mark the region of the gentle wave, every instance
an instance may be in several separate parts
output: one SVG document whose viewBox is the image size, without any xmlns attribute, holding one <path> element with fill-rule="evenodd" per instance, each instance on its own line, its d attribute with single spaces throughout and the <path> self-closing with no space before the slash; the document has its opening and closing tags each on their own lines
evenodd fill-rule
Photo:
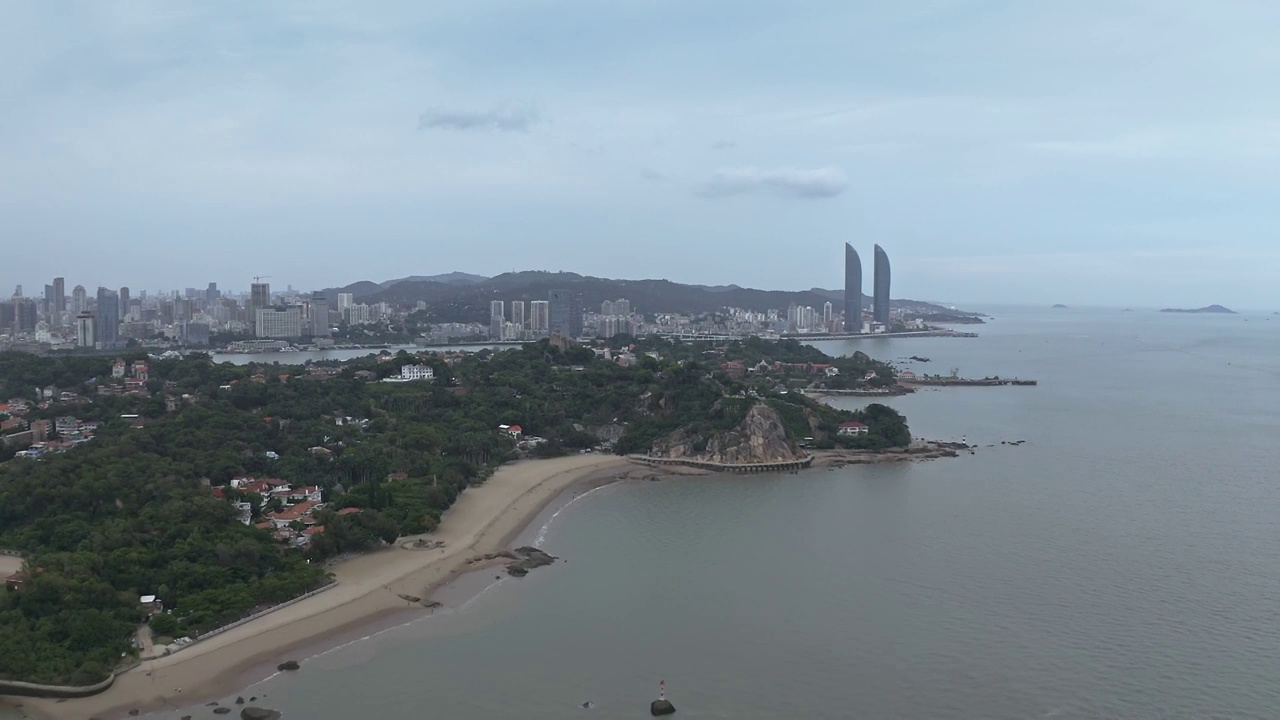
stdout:
<svg viewBox="0 0 1280 720">
<path fill-rule="evenodd" d="M 539 529 L 534 541 L 533 546 L 539 548 L 543 546 L 546 540 L 549 528 L 560 514 L 579 501 L 600 490 L 610 487 L 612 483 L 596 487 L 586 492 L 576 496 L 567 503 L 556 510 Z"/>
</svg>

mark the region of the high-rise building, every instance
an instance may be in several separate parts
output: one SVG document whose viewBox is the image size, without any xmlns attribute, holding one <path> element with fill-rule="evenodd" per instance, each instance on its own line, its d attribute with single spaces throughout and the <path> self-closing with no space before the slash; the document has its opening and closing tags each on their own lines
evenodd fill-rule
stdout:
<svg viewBox="0 0 1280 720">
<path fill-rule="evenodd" d="M 850 244 L 845 243 L 844 325 L 847 333 L 857 333 L 861 331 L 862 292 L 862 269 L 859 255 Z"/>
<path fill-rule="evenodd" d="M 503 339 L 505 318 L 504 309 L 504 302 L 500 300 L 494 300 L 490 302 L 490 334 L 489 336 L 491 340 L 499 340 Z"/>
<path fill-rule="evenodd" d="M 833 304 L 829 301 L 824 304 L 823 313 L 823 325 L 829 332 L 831 328 L 833 320 L 834 312 Z"/>
<path fill-rule="evenodd" d="M 94 325 L 95 347 L 102 349 L 111 349 L 117 347 L 120 320 L 119 311 L 119 299 L 117 293 L 104 287 L 99 287 L 96 298 L 95 321 Z"/>
<path fill-rule="evenodd" d="M 551 332 L 560 334 L 565 337 L 576 339 L 582 336 L 582 319 L 581 296 L 566 290 L 551 290 L 548 299 L 550 316 L 549 321 L 549 328 Z"/>
<path fill-rule="evenodd" d="M 90 348 L 95 347 L 95 320 L 92 314 L 86 311 L 82 311 L 76 315 L 77 344 L 79 347 Z"/>
<path fill-rule="evenodd" d="M 251 283 L 250 296 L 250 302 L 252 306 L 258 309 L 269 307 L 271 303 L 270 283 L 259 282 Z"/>
<path fill-rule="evenodd" d="M 525 305 L 524 301 L 517 300 L 511 302 L 511 321 L 515 327 L 516 332 L 519 333 L 523 331 L 525 327 Z"/>
<path fill-rule="evenodd" d="M 353 293 L 338 293 L 337 300 L 338 311 L 345 314 L 345 311 L 354 304 L 354 297 Z"/>
<path fill-rule="evenodd" d="M 314 337 L 331 337 L 331 331 L 329 323 L 329 316 L 327 296 L 324 292 L 313 292 L 311 297 L 309 311 L 309 320 L 310 334 Z"/>
<path fill-rule="evenodd" d="M 51 313 L 56 322 L 54 324 L 61 325 L 61 314 L 67 310 L 66 305 L 65 278 L 61 277 L 56 277 L 53 281 L 53 309 Z"/>
<path fill-rule="evenodd" d="M 269 307 L 271 303 L 269 283 L 255 282 L 251 284 L 248 308 L 248 321 L 251 327 L 256 331 L 257 315 L 258 311 Z"/>
<path fill-rule="evenodd" d="M 260 338 L 293 339 L 303 337 L 303 319 L 302 308 L 297 306 L 291 306 L 284 308 L 265 308 L 256 310 L 255 329 L 256 336 Z"/>
<path fill-rule="evenodd" d="M 890 293 L 891 273 L 890 262 L 884 250 L 878 244 L 874 246 L 874 265 L 873 318 L 875 322 L 888 326 L 890 317 Z"/>
<path fill-rule="evenodd" d="M 532 300 L 529 305 L 529 331 L 539 334 L 548 332 L 550 325 L 550 321 L 549 302 L 544 300 Z"/>
<path fill-rule="evenodd" d="M 216 282 L 209 282 L 206 291 L 206 299 L 208 303 L 213 303 L 220 299 L 221 295 Z"/>
<path fill-rule="evenodd" d="M 120 287 L 118 295 L 118 314 L 120 318 L 128 317 L 130 301 L 130 291 L 128 287 Z"/>
<path fill-rule="evenodd" d="M 210 327 L 208 323 L 196 322 L 188 322 L 180 323 L 180 339 L 183 345 L 188 346 L 207 346 L 209 343 L 209 337 Z"/>
<path fill-rule="evenodd" d="M 72 295 L 72 305 L 71 312 L 78 314 L 88 310 L 87 292 L 83 285 L 76 285 L 73 290 Z"/>
</svg>

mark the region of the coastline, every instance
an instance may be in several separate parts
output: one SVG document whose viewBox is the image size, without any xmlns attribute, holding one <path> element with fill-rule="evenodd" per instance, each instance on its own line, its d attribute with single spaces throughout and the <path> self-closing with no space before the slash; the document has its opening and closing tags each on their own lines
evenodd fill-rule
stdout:
<svg viewBox="0 0 1280 720">
<path fill-rule="evenodd" d="M 546 460 L 525 460 L 502 466 L 486 483 L 467 489 L 444 515 L 439 528 L 425 538 L 446 543 L 441 549 L 411 550 L 403 548 L 406 537 L 393 546 L 342 561 L 331 569 L 339 584 L 330 590 L 254 620 L 174 654 L 146 662 L 118 676 L 114 685 L 102 694 L 75 700 L 13 698 L 8 704 L 20 706 L 20 712 L 40 718 L 117 718 L 135 709 L 144 712 L 188 706 L 222 696 L 244 685 L 247 674 L 293 658 L 294 651 L 331 645 L 339 638 L 355 639 L 429 613 L 428 609 L 399 597 L 403 594 L 425 597 L 456 578 L 481 567 L 467 562 L 478 555 L 505 549 L 540 513 L 566 490 L 582 483 L 605 484 L 629 476 L 630 463 L 618 456 L 582 455 Z"/>
<path fill-rule="evenodd" d="M 148 661 L 118 676 L 112 688 L 98 695 L 72 700 L 0 697 L 0 709 L 15 708 L 22 716 L 41 720 L 70 717 L 108 720 L 127 716 L 133 710 L 145 713 L 191 707 L 221 698 L 273 676 L 277 664 L 289 660 L 303 661 L 333 649 L 432 615 L 433 609 L 423 606 L 439 591 L 448 591 L 457 581 L 501 568 L 503 560 L 475 561 L 479 556 L 507 549 L 514 543 L 541 545 L 540 525 L 550 522 L 559 512 L 597 488 L 628 480 L 714 475 L 710 470 L 680 466 L 649 467 L 618 456 L 583 455 L 545 460 L 526 460 L 503 466 L 485 484 L 467 489 L 445 515 L 436 533 L 400 538 L 394 546 L 344 560 L 331 569 L 340 584 L 329 591 L 265 615 L 173 655 Z M 921 460 L 957 456 L 951 443 L 928 443 L 901 453 L 874 453 L 854 451 L 818 451 L 811 469 L 839 467 L 852 464 Z M 416 537 L 445 542 L 444 548 L 407 549 Z M 424 598 L 424 603 L 406 601 L 402 595 Z M 557 501 L 564 501 L 550 516 L 546 515 Z"/>
</svg>

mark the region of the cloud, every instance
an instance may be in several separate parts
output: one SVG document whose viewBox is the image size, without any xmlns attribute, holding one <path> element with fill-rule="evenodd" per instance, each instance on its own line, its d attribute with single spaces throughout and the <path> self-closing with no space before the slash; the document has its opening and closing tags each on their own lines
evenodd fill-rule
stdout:
<svg viewBox="0 0 1280 720">
<path fill-rule="evenodd" d="M 737 147 L 737 143 L 730 140 L 719 140 L 711 145 L 711 149 L 719 151 L 732 149 Z"/>
<path fill-rule="evenodd" d="M 842 169 L 834 167 L 826 167 L 807 170 L 790 168 L 764 169 L 749 166 L 737 168 L 727 168 L 717 171 L 698 191 L 699 196 L 715 198 L 755 193 L 766 193 L 789 198 L 818 199 L 836 197 L 848 188 L 848 180 Z"/>
<path fill-rule="evenodd" d="M 419 115 L 418 130 L 435 129 L 465 131 L 527 132 L 540 121 L 537 112 L 531 108 L 501 106 L 488 111 L 446 110 L 430 110 Z"/>
<path fill-rule="evenodd" d="M 652 168 L 642 168 L 640 171 L 640 176 L 645 180 L 652 182 L 665 182 L 667 178 L 666 174 Z"/>
</svg>

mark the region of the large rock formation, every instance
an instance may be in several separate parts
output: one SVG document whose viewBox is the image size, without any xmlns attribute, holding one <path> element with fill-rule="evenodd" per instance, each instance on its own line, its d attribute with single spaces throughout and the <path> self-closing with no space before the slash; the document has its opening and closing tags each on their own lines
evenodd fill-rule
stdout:
<svg viewBox="0 0 1280 720">
<path fill-rule="evenodd" d="M 779 414 L 767 404 L 757 403 L 750 408 L 742 422 L 732 430 L 719 432 L 708 438 L 701 437 L 697 432 L 683 428 L 656 442 L 653 449 L 654 453 L 661 456 L 727 464 L 742 464 L 791 461 L 801 458 L 794 443 L 789 439 Z"/>
</svg>

